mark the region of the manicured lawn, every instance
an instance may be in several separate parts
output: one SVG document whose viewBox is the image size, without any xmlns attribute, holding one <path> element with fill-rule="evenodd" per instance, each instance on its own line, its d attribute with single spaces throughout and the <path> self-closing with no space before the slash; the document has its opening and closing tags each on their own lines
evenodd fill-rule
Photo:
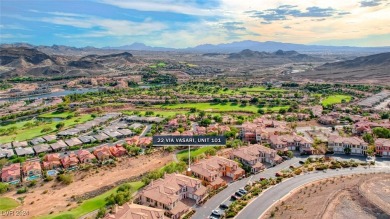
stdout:
<svg viewBox="0 0 390 219">
<path fill-rule="evenodd" d="M 249 87 L 238 88 L 234 89 L 230 89 L 224 88 L 225 89 L 220 89 L 220 87 L 211 86 L 206 89 L 199 90 L 193 89 L 180 90 L 180 93 L 187 94 L 207 95 L 212 94 L 236 95 L 241 94 L 245 92 L 249 93 L 258 92 L 268 93 L 279 92 L 285 92 L 288 91 L 280 88 L 272 88 L 268 90 L 267 89 L 267 88 L 263 86 Z"/>
<path fill-rule="evenodd" d="M 165 67 L 166 65 L 166 63 L 162 62 L 161 62 L 156 65 L 159 67 Z"/>
<path fill-rule="evenodd" d="M 56 125 L 61 122 L 65 124 L 64 128 L 65 128 L 76 125 L 77 124 L 83 123 L 92 119 L 91 115 L 79 115 L 81 116 L 71 118 L 71 119 L 60 121 L 54 121 L 50 123 L 44 122 L 36 126 L 31 127 L 27 128 L 28 127 L 22 127 L 28 122 L 34 122 L 33 120 L 14 123 L 15 124 L 10 124 L 3 127 L 0 127 L 6 129 L 10 127 L 15 126 L 17 129 L 16 133 L 10 135 L 4 136 L 0 136 L 0 143 L 4 143 L 14 141 L 22 141 L 34 138 L 40 136 L 48 134 L 49 133 L 41 133 L 42 129 L 47 128 L 52 128 L 53 131 L 56 130 Z"/>
<path fill-rule="evenodd" d="M 286 92 L 286 90 L 278 88 L 275 88 L 267 89 L 267 87 L 262 86 L 259 86 L 255 87 L 247 87 L 238 89 L 241 91 L 250 92 Z"/>
<path fill-rule="evenodd" d="M 191 150 L 191 156 L 197 156 L 204 153 L 207 149 L 212 148 L 211 146 L 207 146 L 205 147 L 192 147 Z M 188 156 L 188 148 L 187 150 L 179 152 L 177 155 L 177 159 L 180 160 L 184 158 L 187 158 Z"/>
<path fill-rule="evenodd" d="M 0 211 L 5 211 L 13 209 L 17 207 L 18 205 L 19 207 L 19 203 L 15 200 L 11 198 L 4 197 L 0 197 Z"/>
<path fill-rule="evenodd" d="M 187 66 L 190 67 L 197 67 L 199 65 L 188 63 L 187 62 Z"/>
<path fill-rule="evenodd" d="M 40 217 L 38 218 L 45 219 L 52 219 L 73 218 L 77 218 L 81 217 L 81 216 L 93 211 L 105 206 L 105 198 L 116 192 L 117 187 L 116 187 L 100 195 L 93 198 L 87 200 L 77 207 L 67 212 L 65 212 L 53 215 L 49 215 Z M 144 186 L 144 183 L 140 181 L 136 181 L 138 182 L 133 182 L 129 183 L 132 187 L 135 192 L 139 190 L 140 188 Z"/>
<path fill-rule="evenodd" d="M 335 104 L 342 103 L 342 100 L 346 100 L 344 101 L 349 102 L 351 100 L 351 96 L 347 95 L 333 95 L 329 96 L 322 100 L 322 105 L 326 106 Z"/>
<path fill-rule="evenodd" d="M 242 111 L 253 112 L 257 112 L 258 108 L 257 106 L 251 105 L 242 106 L 239 104 L 233 104 L 229 103 L 225 104 L 202 103 L 182 103 L 184 104 L 179 104 L 161 105 L 161 108 L 173 109 L 177 109 L 186 108 L 186 109 L 195 108 L 199 110 L 211 111 L 215 110 L 216 111 Z"/>
<path fill-rule="evenodd" d="M 163 117 L 168 117 L 175 116 L 177 114 L 184 114 L 188 112 L 189 111 L 167 111 L 161 110 L 152 109 L 148 110 L 154 112 L 154 114 L 150 116 L 155 116 L 159 115 Z M 133 112 L 135 111 L 123 111 L 124 114 L 129 115 L 133 115 Z M 144 116 L 145 116 L 146 111 L 136 111 L 142 113 L 139 115 Z"/>
<path fill-rule="evenodd" d="M 70 112 L 56 113 L 58 112 L 52 112 L 50 113 L 46 113 L 39 116 L 39 117 L 44 118 L 65 118 L 70 115 L 72 115 L 73 117 L 74 113 Z"/>
<path fill-rule="evenodd" d="M 257 106 L 253 105 L 249 105 L 243 106 L 239 104 L 234 104 L 230 103 L 224 104 L 202 103 L 184 103 L 182 104 L 175 104 L 163 105 L 159 105 L 159 107 L 169 109 L 186 109 L 195 108 L 199 110 L 210 111 L 220 111 L 224 112 L 235 111 L 243 111 L 248 112 L 257 113 L 258 109 L 259 109 Z M 281 109 L 281 108 L 288 109 L 288 106 L 277 106 L 279 107 L 263 108 L 266 112 L 269 109 L 273 111 L 277 111 Z"/>
</svg>

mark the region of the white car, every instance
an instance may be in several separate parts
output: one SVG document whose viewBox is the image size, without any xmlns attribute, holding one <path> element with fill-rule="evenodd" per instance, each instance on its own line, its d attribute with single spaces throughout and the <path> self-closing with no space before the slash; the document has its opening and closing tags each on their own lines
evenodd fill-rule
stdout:
<svg viewBox="0 0 390 219">
<path fill-rule="evenodd" d="M 220 216 L 221 214 L 219 210 L 217 209 L 216 209 L 212 211 L 212 214 L 215 215 Z"/>
</svg>

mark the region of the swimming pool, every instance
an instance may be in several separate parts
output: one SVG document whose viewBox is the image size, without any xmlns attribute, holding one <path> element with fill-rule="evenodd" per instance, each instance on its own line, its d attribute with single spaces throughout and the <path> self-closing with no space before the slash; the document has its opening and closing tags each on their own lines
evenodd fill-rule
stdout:
<svg viewBox="0 0 390 219">
<path fill-rule="evenodd" d="M 26 178 L 26 181 L 30 181 L 35 180 L 40 178 L 40 175 L 32 175 L 34 176 L 30 176 Z"/>
<path fill-rule="evenodd" d="M 48 170 L 47 173 L 47 175 L 51 176 L 55 176 L 59 173 L 58 172 L 57 170 Z"/>
</svg>

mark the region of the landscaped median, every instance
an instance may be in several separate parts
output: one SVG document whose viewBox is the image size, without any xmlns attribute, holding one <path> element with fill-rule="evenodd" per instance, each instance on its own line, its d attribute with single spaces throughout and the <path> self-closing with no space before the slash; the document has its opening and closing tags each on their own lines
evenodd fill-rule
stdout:
<svg viewBox="0 0 390 219">
<path fill-rule="evenodd" d="M 276 185 L 281 182 L 285 179 L 293 177 L 300 174 L 309 172 L 314 171 L 323 171 L 327 169 L 350 168 L 352 167 L 365 166 L 369 164 L 362 162 L 356 162 L 352 160 L 348 161 L 341 161 L 327 160 L 324 158 L 308 158 L 304 164 L 299 167 L 295 167 L 291 166 L 289 170 L 285 170 L 280 172 L 276 174 L 275 178 L 263 179 L 256 181 L 251 184 L 246 186 L 245 190 L 249 192 L 237 200 L 233 201 L 229 208 L 225 212 L 225 218 L 233 218 L 246 206 L 253 200 L 257 197 L 262 194 L 263 191 L 272 186 Z"/>
</svg>

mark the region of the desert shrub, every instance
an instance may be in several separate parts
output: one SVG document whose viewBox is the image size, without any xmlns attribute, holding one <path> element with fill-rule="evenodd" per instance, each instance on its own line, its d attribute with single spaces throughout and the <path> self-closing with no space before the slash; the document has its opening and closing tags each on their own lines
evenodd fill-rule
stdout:
<svg viewBox="0 0 390 219">
<path fill-rule="evenodd" d="M 57 180 L 67 185 L 71 184 L 73 181 L 73 176 L 71 174 L 67 174 L 63 173 L 65 174 L 61 174 L 57 176 Z"/>
<path fill-rule="evenodd" d="M 27 193 L 26 192 L 28 191 L 27 187 L 23 187 L 17 190 L 17 194 Z"/>
<path fill-rule="evenodd" d="M 298 170 L 297 168 L 294 172 L 295 175 L 300 175 L 302 172 L 302 170 L 298 168 Z"/>
<path fill-rule="evenodd" d="M 37 180 L 33 180 L 29 182 L 28 187 L 32 187 L 36 185 L 37 184 Z"/>
<path fill-rule="evenodd" d="M 9 184 L 5 183 L 1 183 L 0 181 L 0 194 L 2 194 L 8 191 L 9 187 Z"/>
</svg>

